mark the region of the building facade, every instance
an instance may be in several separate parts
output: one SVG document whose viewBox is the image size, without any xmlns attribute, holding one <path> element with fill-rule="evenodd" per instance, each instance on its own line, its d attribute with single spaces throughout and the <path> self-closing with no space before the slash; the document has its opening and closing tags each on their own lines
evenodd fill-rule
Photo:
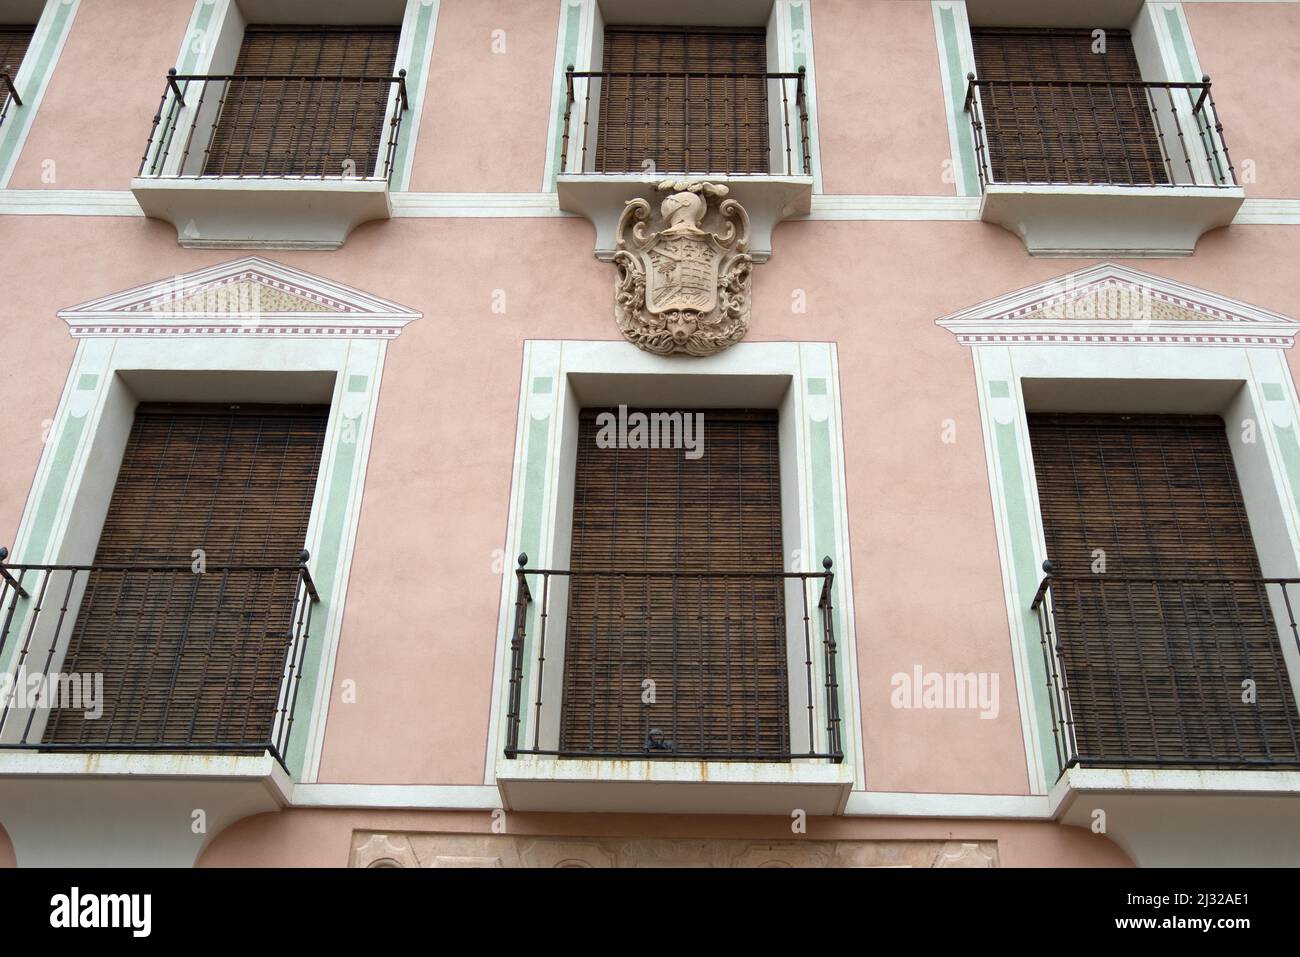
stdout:
<svg viewBox="0 0 1300 957">
<path fill-rule="evenodd" d="M 1296 863 L 1300 801 L 1300 455 L 1294 345 L 1300 306 L 1300 182 L 1286 81 L 1300 70 L 1300 4 L 1292 2 L 937 0 L 2 0 L 0 17 L 0 372 L 5 386 L 0 487 L 0 863 L 375 866 L 1095 866 Z"/>
</svg>

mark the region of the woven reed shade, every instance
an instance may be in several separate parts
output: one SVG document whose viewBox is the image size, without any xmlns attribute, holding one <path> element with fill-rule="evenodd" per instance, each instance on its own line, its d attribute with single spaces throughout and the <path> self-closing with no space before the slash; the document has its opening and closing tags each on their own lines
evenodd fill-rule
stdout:
<svg viewBox="0 0 1300 957">
<path fill-rule="evenodd" d="M 34 26 L 0 24 L 0 73 L 7 73 L 11 79 L 15 77 L 20 67 L 34 33 Z M 8 87 L 0 82 L 0 109 L 9 101 Z"/>
<path fill-rule="evenodd" d="M 385 111 L 394 91 L 390 83 L 308 79 L 267 81 L 235 79 L 229 83 L 205 164 L 205 175 L 343 175 L 352 161 L 355 176 L 372 176 L 383 137 Z M 393 76 L 400 30 L 397 26 L 311 26 L 250 25 L 246 29 L 234 73 L 238 76 L 340 76 L 382 78 Z M 220 85 L 215 83 L 206 96 L 217 95 Z"/>
<path fill-rule="evenodd" d="M 640 171 L 646 159 L 654 162 L 657 172 L 765 173 L 769 171 L 767 81 L 761 77 L 729 78 L 679 77 L 605 77 L 601 82 L 596 168 L 600 172 Z M 766 73 L 766 40 L 764 28 L 689 28 L 616 26 L 605 30 L 602 71 L 702 72 L 707 73 Z"/>
<path fill-rule="evenodd" d="M 789 752 L 789 721 L 783 588 L 776 579 L 661 579 L 577 578 L 572 583 L 566 641 L 561 750 L 641 753 L 650 728 L 659 728 L 680 752 L 779 754 Z M 596 447 L 596 409 L 582 411 L 576 469 L 571 565 L 575 570 L 779 572 L 783 571 L 777 417 L 774 411 L 704 410 L 704 456 L 691 461 L 678 449 L 604 449 Z M 656 703 L 642 704 L 643 680 L 656 682 Z"/>
<path fill-rule="evenodd" d="M 103 672 L 106 703 L 103 718 L 86 721 L 80 711 L 53 711 L 44 741 L 62 743 L 242 743 L 268 740 L 290 632 L 297 578 L 292 571 L 193 574 L 189 569 L 180 572 L 100 571 L 90 572 L 63 668 L 64 672 Z M 226 564 L 295 565 L 305 537 L 321 454 L 328 409 L 316 407 L 268 407 L 244 409 L 140 406 L 136 414 L 95 557 L 95 563 L 191 564 L 194 549 L 204 549 L 208 567 Z"/>
<path fill-rule="evenodd" d="M 1051 587 L 1061 656 L 1071 695 L 1080 755 L 1085 759 L 1126 758 L 1256 760 L 1300 757 L 1294 735 L 1295 707 L 1275 623 L 1263 585 L 1106 583 L 1106 576 L 1260 578 L 1260 570 L 1223 423 L 1218 417 L 1030 415 L 1029 426 L 1048 551 L 1059 577 Z M 1256 681 L 1258 704 L 1242 703 L 1244 679 Z M 1106 575 L 1090 576 L 1096 548 L 1105 551 Z M 1083 575 L 1084 582 L 1062 580 Z"/>
<path fill-rule="evenodd" d="M 1169 181 L 1146 92 L 1137 87 L 1053 87 L 1042 85 L 1007 87 L 995 83 L 980 87 L 980 99 L 994 181 L 1012 183 L 1043 183 L 1164 184 Z M 1058 29 L 971 28 L 979 80 L 1090 81 L 1140 82 L 1142 78 L 1129 31 L 1114 29 L 1105 30 L 1105 53 L 1093 53 L 1092 30 Z"/>
</svg>

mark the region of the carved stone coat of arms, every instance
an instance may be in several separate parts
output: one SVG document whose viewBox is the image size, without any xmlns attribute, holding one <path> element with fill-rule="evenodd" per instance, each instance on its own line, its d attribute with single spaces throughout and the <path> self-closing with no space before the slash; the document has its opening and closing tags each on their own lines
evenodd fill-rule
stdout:
<svg viewBox="0 0 1300 957">
<path fill-rule="evenodd" d="M 748 252 L 750 233 L 749 217 L 737 200 L 727 198 L 727 186 L 697 182 L 665 181 L 656 188 L 670 193 L 659 206 L 664 228 L 650 230 L 651 206 L 644 198 L 627 202 L 617 227 L 615 306 L 616 320 L 625 337 L 643 350 L 660 355 L 679 353 L 697 356 L 713 355 L 743 338 L 749 327 L 751 257 Z"/>
</svg>

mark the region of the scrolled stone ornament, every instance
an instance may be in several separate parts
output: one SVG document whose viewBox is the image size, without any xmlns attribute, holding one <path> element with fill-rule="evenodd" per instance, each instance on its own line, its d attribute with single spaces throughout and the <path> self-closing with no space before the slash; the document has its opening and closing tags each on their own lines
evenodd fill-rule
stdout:
<svg viewBox="0 0 1300 957">
<path fill-rule="evenodd" d="M 670 194 L 660 204 L 661 229 L 650 230 L 651 206 L 644 198 L 627 202 L 617 227 L 615 295 L 615 317 L 622 334 L 641 349 L 659 355 L 682 354 L 696 356 L 713 355 L 741 340 L 749 330 L 751 257 L 749 253 L 750 225 L 747 213 L 736 200 L 727 198 L 728 186 L 703 182 L 663 181 L 657 188 Z"/>
</svg>

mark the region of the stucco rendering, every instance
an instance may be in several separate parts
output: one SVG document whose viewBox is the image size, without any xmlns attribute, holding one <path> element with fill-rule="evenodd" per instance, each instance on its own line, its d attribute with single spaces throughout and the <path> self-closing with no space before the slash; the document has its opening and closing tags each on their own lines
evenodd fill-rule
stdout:
<svg viewBox="0 0 1300 957">
<path fill-rule="evenodd" d="M 0 3 L 0 381 L 0 546 L 0 866 L 326 867 L 575 866 L 1018 867 L 1271 866 L 1300 864 L 1300 655 L 1293 604 L 1300 598 L 1300 403 L 1296 391 L 1300 186 L 1288 85 L 1300 71 L 1300 3 L 1114 0 L 1094 5 L 983 0 L 732 0 L 714 5 L 626 0 L 55 0 Z M 30 676 L 49 678 L 42 700 L 17 692 Z M 640 409 L 654 442 L 626 427 Z"/>
</svg>

